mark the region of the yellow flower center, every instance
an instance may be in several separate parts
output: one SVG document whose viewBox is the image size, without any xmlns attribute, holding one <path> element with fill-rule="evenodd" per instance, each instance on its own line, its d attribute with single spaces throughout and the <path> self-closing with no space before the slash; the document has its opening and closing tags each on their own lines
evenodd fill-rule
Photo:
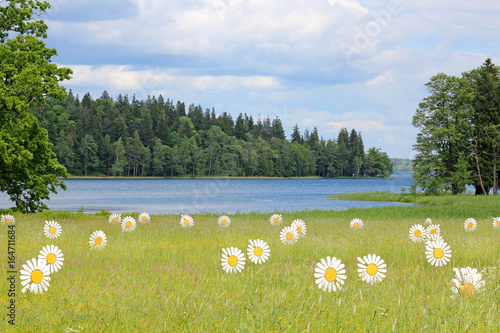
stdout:
<svg viewBox="0 0 500 333">
<path fill-rule="evenodd" d="M 373 264 L 369 264 L 366 269 L 367 273 L 372 276 L 374 275 L 378 272 L 378 268 L 375 264 L 371 263 Z"/>
<path fill-rule="evenodd" d="M 434 229 L 433 228 L 430 232 L 431 235 L 433 235 L 437 233 L 438 232 Z"/>
<path fill-rule="evenodd" d="M 497 226 L 500 227 L 500 219 L 497 223 Z"/>
<path fill-rule="evenodd" d="M 302 229 L 300 226 L 297 226 L 297 232 L 300 233 Z"/>
<path fill-rule="evenodd" d="M 8 225 L 11 224 L 12 221 L 10 219 L 6 219 L 5 223 Z"/>
<path fill-rule="evenodd" d="M 290 233 L 290 232 L 286 234 L 286 239 L 289 240 L 293 239 L 293 233 Z"/>
<path fill-rule="evenodd" d="M 325 272 L 325 279 L 329 282 L 331 282 L 335 280 L 337 276 L 337 271 L 333 268 L 328 268 Z"/>
<path fill-rule="evenodd" d="M 112 221 L 115 223 L 119 222 L 118 221 L 118 218 L 115 217 L 115 219 L 114 217 Z"/>
<path fill-rule="evenodd" d="M 37 270 L 33 270 L 30 276 L 32 282 L 36 284 L 39 284 L 43 279 L 43 272 L 41 270 L 35 269 Z"/>
<path fill-rule="evenodd" d="M 228 264 L 231 266 L 236 266 L 238 262 L 238 258 L 237 257 L 233 255 L 228 258 Z"/>
<path fill-rule="evenodd" d="M 360 224 L 357 222 L 355 223 L 354 224 L 354 228 L 359 228 Z"/>
<path fill-rule="evenodd" d="M 438 248 L 434 250 L 434 254 L 433 252 L 435 258 L 439 259 L 443 257 L 444 255 L 444 251 L 442 249 Z"/>
<path fill-rule="evenodd" d="M 102 242 L 102 238 L 101 237 L 97 237 L 95 240 L 95 244 L 98 245 L 100 245 Z"/>
<path fill-rule="evenodd" d="M 473 228 L 474 224 L 471 222 L 468 223 L 468 228 Z"/>
<path fill-rule="evenodd" d="M 126 227 L 129 228 L 133 227 L 132 226 L 132 222 L 131 221 L 127 221 L 126 223 Z"/>
<path fill-rule="evenodd" d="M 224 225 L 228 224 L 227 223 L 227 221 L 226 220 L 222 220 L 221 224 Z"/>
<path fill-rule="evenodd" d="M 474 288 L 472 284 L 467 283 L 467 284 L 462 285 L 461 290 L 462 297 L 465 299 L 468 299 L 472 297 L 472 294 L 474 290 Z"/>
<path fill-rule="evenodd" d="M 142 218 L 143 221 L 146 221 L 147 219 L 146 215 L 145 217 L 144 215 Z"/>
<path fill-rule="evenodd" d="M 254 250 L 254 255 L 258 257 L 260 257 L 263 253 L 263 249 L 260 247 L 256 247 Z"/>
<path fill-rule="evenodd" d="M 275 222 L 273 223 L 278 223 L 279 222 L 279 218 L 277 217 L 275 217 L 273 221 Z"/>
<path fill-rule="evenodd" d="M 48 264 L 54 264 L 56 261 L 56 255 L 52 253 L 51 253 L 47 255 L 46 260 Z"/>
<path fill-rule="evenodd" d="M 420 230 L 416 230 L 414 233 L 414 234 L 416 237 L 420 237 L 421 235 L 421 231 Z"/>
<path fill-rule="evenodd" d="M 189 225 L 190 223 L 191 222 L 187 219 L 184 220 L 184 225 Z"/>
<path fill-rule="evenodd" d="M 52 234 L 56 233 L 56 229 L 57 231 L 56 227 L 52 226 L 49 228 L 49 232 Z"/>
</svg>

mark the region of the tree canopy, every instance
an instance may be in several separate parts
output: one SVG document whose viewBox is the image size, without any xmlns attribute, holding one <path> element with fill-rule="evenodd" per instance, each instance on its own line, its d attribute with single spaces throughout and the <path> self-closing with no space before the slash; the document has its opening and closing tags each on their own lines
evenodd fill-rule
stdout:
<svg viewBox="0 0 500 333">
<path fill-rule="evenodd" d="M 414 147 L 417 153 L 413 161 L 414 175 L 414 188 L 419 187 L 429 194 L 438 194 L 448 191 L 454 194 L 463 193 L 468 185 L 476 186 L 476 193 L 487 194 L 492 188 L 494 194 L 498 194 L 498 164 L 500 160 L 500 83 L 499 68 L 492 64 L 491 59 L 487 59 L 480 68 L 463 73 L 461 78 L 440 73 L 432 77 L 427 86 L 429 94 L 420 104 L 413 118 L 413 125 L 420 130 Z"/>
<path fill-rule="evenodd" d="M 361 133 L 355 130 L 342 129 L 337 138 L 326 140 L 321 137 L 316 128 L 303 130 L 303 136 L 297 124 L 288 141 L 280 119 L 261 116 L 255 120 L 247 114 L 240 114 L 233 118 L 227 111 L 216 115 L 215 109 L 204 109 L 199 105 L 176 102 L 162 96 L 150 96 L 144 100 L 138 100 L 135 96 L 119 95 L 114 101 L 105 90 L 96 100 L 88 93 L 81 98 L 70 93 L 65 100 L 48 99 L 46 104 L 32 107 L 30 111 L 48 131 L 58 158 L 71 174 L 80 175 L 192 177 L 207 176 L 252 176 L 287 177 L 318 176 L 322 177 L 357 176 L 386 176 L 392 174 L 392 164 L 386 154 L 375 148 L 370 149 L 370 154 L 366 154 Z"/>
<path fill-rule="evenodd" d="M 47 130 L 39 126 L 37 118 L 27 111 L 32 105 L 42 105 L 48 97 L 60 99 L 66 96 L 65 88 L 58 84 L 62 81 L 70 78 L 71 70 L 51 63 L 51 58 L 57 54 L 56 50 L 48 48 L 40 38 L 47 38 L 47 26 L 43 20 L 35 20 L 32 15 L 41 15 L 50 6 L 48 2 L 36 1 L 10 0 L 12 1 L 1 1 L 7 4 L 0 7 L 0 168 L 0 190 L 7 193 L 16 204 L 17 209 L 24 212 L 34 212 L 48 208 L 41 200 L 48 199 L 50 192 L 56 193 L 56 187 L 65 188 L 64 184 L 57 179 L 56 175 L 67 176 L 66 170 L 57 160 L 48 137 Z"/>
</svg>

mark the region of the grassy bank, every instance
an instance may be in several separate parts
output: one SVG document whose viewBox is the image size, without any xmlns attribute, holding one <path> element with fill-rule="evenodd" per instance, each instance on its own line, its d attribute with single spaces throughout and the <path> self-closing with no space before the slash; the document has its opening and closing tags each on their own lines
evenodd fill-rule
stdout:
<svg viewBox="0 0 500 333">
<path fill-rule="evenodd" d="M 16 332 L 178 332 L 190 331 L 213 332 L 281 332 L 285 331 L 312 332 L 340 331 L 345 332 L 403 332 L 440 331 L 496 332 L 500 324 L 499 310 L 500 296 L 500 229 L 493 229 L 491 217 L 500 215 L 499 205 L 487 208 L 496 201 L 488 201 L 479 205 L 487 211 L 481 216 L 474 216 L 476 202 L 461 209 L 456 208 L 464 203 L 451 205 L 461 217 L 438 216 L 447 205 L 430 204 L 416 207 L 392 207 L 335 211 L 309 211 L 283 215 L 284 223 L 277 227 L 268 222 L 270 214 L 237 214 L 231 216 L 233 222 L 228 229 L 218 227 L 216 215 L 194 215 L 195 226 L 187 231 L 179 226 L 179 216 L 153 216 L 150 224 L 140 224 L 133 233 L 125 233 L 116 225 L 108 224 L 106 214 L 89 215 L 51 212 L 32 215 L 16 215 L 16 265 L 18 270 L 29 259 L 36 257 L 43 246 L 54 244 L 62 249 L 65 259 L 63 269 L 53 274 L 49 291 L 42 295 L 22 294 L 18 284 Z M 433 267 L 426 261 L 424 244 L 411 242 L 407 232 L 414 223 L 423 223 L 423 216 L 431 218 L 441 225 L 441 233 L 453 250 L 451 261 L 445 267 Z M 271 256 L 265 264 L 255 265 L 247 259 L 245 269 L 239 274 L 226 274 L 220 266 L 221 248 L 235 246 L 246 252 L 249 239 L 264 239 L 271 247 Z M 313 276 L 315 264 L 327 256 L 336 256 L 346 265 L 347 277 L 343 290 L 335 293 L 324 292 L 317 287 Z M 473 296 L 469 302 L 453 297 L 450 290 L 454 267 L 465 266 L 485 270 L 486 290 Z M 357 275 L 357 257 L 373 253 L 380 255 L 387 264 L 387 276 L 381 283 L 371 286 L 365 284 Z M 301 217 L 307 224 L 307 234 L 294 245 L 288 246 L 281 243 L 279 237 L 280 228 Z M 108 238 L 108 244 L 103 251 L 89 251 L 88 238 L 96 230 L 103 230 Z M 62 225 L 63 233 L 59 238 L 50 241 L 43 233 L 44 220 L 55 219 Z M 477 231 L 466 233 L 463 229 L 463 219 L 470 216 L 476 217 L 479 224 Z M 363 229 L 351 230 L 348 221 L 358 216 L 366 222 Z M 0 304 L 8 303 L 6 279 L 0 281 Z M 4 317 L 0 331 L 12 331 Z M 0 236 L 0 244 L 7 245 L 6 228 Z M 0 255 L 1 263 L 7 263 L 6 254 L 4 250 Z"/>
</svg>

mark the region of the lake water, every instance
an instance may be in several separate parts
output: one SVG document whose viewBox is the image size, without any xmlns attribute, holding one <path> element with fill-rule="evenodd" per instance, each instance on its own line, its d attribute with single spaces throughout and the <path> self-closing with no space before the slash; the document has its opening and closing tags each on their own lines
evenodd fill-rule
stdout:
<svg viewBox="0 0 500 333">
<path fill-rule="evenodd" d="M 402 173 L 393 175 L 402 178 L 380 179 L 268 179 L 261 180 L 221 179 L 194 179 L 108 180 L 104 179 L 92 180 L 78 180 L 74 179 L 64 180 L 68 189 L 51 196 L 51 200 L 46 203 L 54 211 L 58 210 L 76 212 L 83 206 L 85 213 L 93 213 L 105 209 L 115 213 L 138 212 L 144 211 L 153 214 L 173 214 L 210 212 L 232 214 L 239 212 L 287 212 L 319 209 L 324 210 L 341 210 L 353 207 L 369 207 L 391 205 L 410 205 L 401 203 L 393 203 L 335 200 L 325 199 L 329 195 L 350 192 L 386 191 L 400 193 L 402 187 L 409 188 L 412 174 Z M 7 195 L 0 194 L 0 208 L 7 208 L 13 206 Z"/>
</svg>

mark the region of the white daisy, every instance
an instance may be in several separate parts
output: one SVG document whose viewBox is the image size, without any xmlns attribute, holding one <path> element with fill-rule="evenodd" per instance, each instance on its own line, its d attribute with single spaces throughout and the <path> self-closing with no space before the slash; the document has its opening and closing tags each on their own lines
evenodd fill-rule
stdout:
<svg viewBox="0 0 500 333">
<path fill-rule="evenodd" d="M 110 216 L 108 222 L 114 224 L 120 224 L 121 222 L 121 214 L 113 214 L 111 215 Z"/>
<path fill-rule="evenodd" d="M 54 221 L 45 221 L 44 230 L 45 235 L 49 238 L 53 238 L 52 239 L 59 237 L 61 235 L 62 231 L 61 225 L 58 222 Z"/>
<path fill-rule="evenodd" d="M 229 227 L 230 223 L 231 225 L 231 220 L 228 216 L 224 215 L 223 215 L 218 218 L 218 224 L 223 227 Z"/>
<path fill-rule="evenodd" d="M 256 240 L 249 240 L 249 245 L 247 248 L 247 254 L 251 262 L 255 263 L 256 264 L 261 264 L 265 262 L 266 262 L 270 255 L 270 249 L 268 245 L 265 241 L 258 239 Z"/>
<path fill-rule="evenodd" d="M 425 241 L 426 243 L 430 242 L 436 244 L 437 244 L 438 241 L 444 241 L 443 237 L 439 234 L 433 234 L 431 235 L 427 235 Z"/>
<path fill-rule="evenodd" d="M 430 226 L 432 224 L 432 220 L 429 218 L 428 217 L 425 221 L 425 226 Z"/>
<path fill-rule="evenodd" d="M 140 214 L 138 218 L 138 221 L 142 223 L 146 223 L 150 222 L 150 215 L 148 213 L 144 212 Z"/>
<path fill-rule="evenodd" d="M 190 228 L 194 226 L 194 222 L 193 218 L 189 215 L 181 215 L 180 224 L 182 227 L 186 228 Z"/>
<path fill-rule="evenodd" d="M 426 243 L 426 256 L 428 260 L 431 265 L 439 266 L 443 266 L 447 264 L 450 260 L 451 256 L 451 250 L 448 244 L 442 240 L 438 240 L 434 242 L 430 242 Z"/>
<path fill-rule="evenodd" d="M 440 235 L 441 230 L 440 229 L 440 225 L 436 224 L 431 224 L 426 228 L 426 232 L 427 236 L 435 235 L 436 234 Z"/>
<path fill-rule="evenodd" d="M 64 256 L 61 250 L 56 246 L 52 245 L 48 245 L 40 251 L 39 259 L 44 261 L 48 268 L 51 274 L 58 271 L 62 267 L 64 259 Z"/>
<path fill-rule="evenodd" d="M 452 285 L 451 289 L 454 294 L 462 296 L 463 300 L 469 300 L 475 292 L 481 292 L 486 282 L 482 280 L 482 275 L 475 268 L 468 267 L 464 268 L 453 268 L 456 276 L 452 281 Z"/>
<path fill-rule="evenodd" d="M 130 216 L 126 216 L 128 217 L 123 218 L 121 224 L 122 232 L 131 232 L 135 230 L 136 226 L 136 222 L 134 218 Z"/>
<path fill-rule="evenodd" d="M 477 221 L 473 218 L 467 218 L 464 224 L 464 229 L 467 231 L 471 232 L 475 230 L 476 230 L 477 226 Z"/>
<path fill-rule="evenodd" d="M 338 258 L 334 257 L 330 257 L 328 256 L 316 264 L 314 276 L 316 279 L 315 281 L 319 288 L 325 291 L 331 292 L 333 290 L 334 292 L 341 289 L 344 283 L 346 278 L 344 266 Z"/>
<path fill-rule="evenodd" d="M 15 220 L 14 216 L 10 215 L 2 215 L 1 220 L 1 224 L 5 224 L 8 225 L 6 226 L 15 225 Z"/>
<path fill-rule="evenodd" d="M 229 248 L 223 248 L 222 252 L 221 264 L 224 270 L 228 273 L 235 273 L 240 272 L 244 269 L 245 261 L 245 257 L 242 251 L 235 247 Z"/>
<path fill-rule="evenodd" d="M 291 227 L 297 230 L 299 237 L 304 237 L 307 231 L 306 225 L 304 221 L 300 219 L 297 219 L 292 222 Z"/>
<path fill-rule="evenodd" d="M 415 224 L 410 228 L 409 235 L 410 239 L 414 242 L 423 242 L 425 237 L 426 237 L 426 232 L 425 228 L 421 225 L 419 224 Z"/>
<path fill-rule="evenodd" d="M 496 228 L 500 228 L 500 217 L 497 217 L 493 219 L 493 227 Z"/>
<path fill-rule="evenodd" d="M 49 281 L 51 280 L 50 274 L 50 270 L 43 260 L 33 258 L 33 259 L 27 261 L 27 263 L 23 265 L 20 274 L 21 285 L 23 286 L 22 292 L 24 293 L 28 290 L 33 293 L 38 294 L 38 293 L 43 294 L 44 291 L 47 291 L 50 285 Z"/>
<path fill-rule="evenodd" d="M 282 223 L 282 215 L 278 214 L 273 214 L 270 218 L 270 223 L 273 225 L 278 225 Z"/>
<path fill-rule="evenodd" d="M 283 243 L 289 245 L 291 245 L 297 242 L 299 236 L 297 232 L 297 230 L 290 226 L 287 226 L 282 229 L 280 233 L 280 238 Z"/>
<path fill-rule="evenodd" d="M 100 230 L 93 232 L 89 239 L 89 245 L 91 249 L 94 249 L 101 250 L 105 247 L 107 243 L 107 239 L 106 234 L 102 231 Z"/>
<path fill-rule="evenodd" d="M 364 222 L 360 219 L 356 218 L 350 221 L 350 227 L 354 229 L 358 229 L 363 228 Z"/>
<path fill-rule="evenodd" d="M 359 257 L 357 258 L 360 263 L 358 265 L 358 272 L 363 281 L 369 284 L 373 284 L 381 281 L 386 276 L 385 273 L 387 273 L 386 266 L 383 259 L 379 256 L 372 254 L 373 255 L 364 256 L 363 258 Z"/>
</svg>

